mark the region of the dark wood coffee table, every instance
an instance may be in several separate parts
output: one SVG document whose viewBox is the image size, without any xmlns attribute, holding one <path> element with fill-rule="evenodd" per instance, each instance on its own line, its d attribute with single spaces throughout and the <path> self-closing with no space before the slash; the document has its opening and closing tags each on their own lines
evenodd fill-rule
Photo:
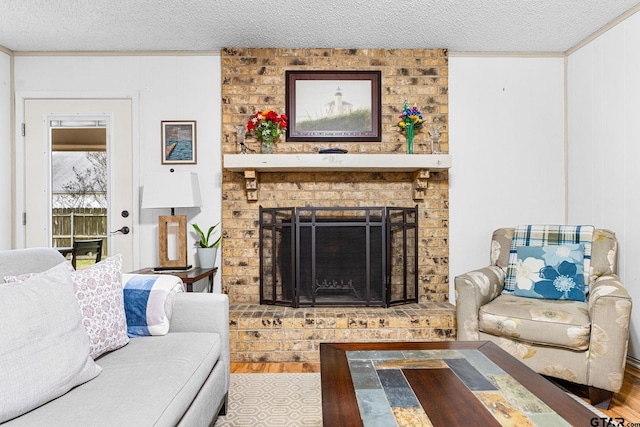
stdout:
<svg viewBox="0 0 640 427">
<path fill-rule="evenodd" d="M 324 425 L 333 427 L 346 426 L 386 425 L 389 415 L 409 419 L 419 413 L 435 426 L 478 426 L 523 425 L 535 420 L 538 425 L 557 424 L 560 416 L 570 425 L 590 425 L 597 415 L 576 401 L 552 383 L 529 368 L 491 342 L 478 341 L 474 342 L 452 342 L 346 343 L 321 343 L 320 351 L 323 418 Z M 354 383 L 358 383 L 358 393 L 367 412 L 362 417 Z M 408 394 L 414 395 L 415 406 L 408 402 Z M 407 394 L 407 385 L 411 390 Z"/>
</svg>

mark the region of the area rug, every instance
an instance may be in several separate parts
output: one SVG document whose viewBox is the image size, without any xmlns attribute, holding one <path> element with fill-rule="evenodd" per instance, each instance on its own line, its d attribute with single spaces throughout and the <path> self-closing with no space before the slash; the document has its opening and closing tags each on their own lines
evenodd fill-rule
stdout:
<svg viewBox="0 0 640 427">
<path fill-rule="evenodd" d="M 322 427 L 321 381 L 319 373 L 262 373 L 260 374 L 231 374 L 231 380 L 229 394 L 229 405 L 226 416 L 219 416 L 214 427 Z M 561 385 L 556 383 L 578 402 L 591 410 L 594 414 L 594 418 L 606 419 L 610 426 L 618 425 L 597 409 L 573 394 L 567 389 Z"/>
<path fill-rule="evenodd" d="M 321 385 L 319 373 L 264 373 L 262 374 L 231 374 L 227 415 L 219 417 L 214 427 L 322 427 Z"/>
</svg>

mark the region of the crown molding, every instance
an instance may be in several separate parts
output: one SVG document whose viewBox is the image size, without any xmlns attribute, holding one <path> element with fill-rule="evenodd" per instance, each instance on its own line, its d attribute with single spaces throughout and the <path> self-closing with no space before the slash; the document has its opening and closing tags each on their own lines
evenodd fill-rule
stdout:
<svg viewBox="0 0 640 427">
<path fill-rule="evenodd" d="M 493 57 L 491 58 L 500 57 L 516 57 L 523 58 L 558 57 L 564 57 L 566 53 L 562 52 L 506 52 L 498 51 L 492 52 L 488 51 L 476 52 L 471 52 L 465 51 L 455 52 L 449 51 L 448 54 L 449 57 Z"/>
<path fill-rule="evenodd" d="M 1 45 L 0 46 L 0 52 L 1 52 L 5 53 L 9 55 L 13 55 L 14 53 L 14 52 L 7 48 Z"/>
<path fill-rule="evenodd" d="M 220 50 L 212 50 L 210 51 L 14 51 L 11 53 L 15 56 L 106 56 L 104 57 L 113 56 L 220 56 Z"/>
</svg>

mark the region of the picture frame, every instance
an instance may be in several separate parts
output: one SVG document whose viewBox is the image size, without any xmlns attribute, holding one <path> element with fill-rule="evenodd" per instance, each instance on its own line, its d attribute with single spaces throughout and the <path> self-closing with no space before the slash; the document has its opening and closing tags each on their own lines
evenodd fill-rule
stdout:
<svg viewBox="0 0 640 427">
<path fill-rule="evenodd" d="M 381 71 L 297 71 L 289 70 L 285 72 L 286 85 L 285 89 L 286 111 L 289 119 L 286 131 L 286 140 L 296 142 L 326 141 L 339 142 L 380 142 L 382 134 L 381 113 Z"/>
<path fill-rule="evenodd" d="M 182 121 L 172 120 L 161 121 L 161 136 L 162 164 L 197 164 L 196 153 L 196 120 L 184 120 Z"/>
</svg>

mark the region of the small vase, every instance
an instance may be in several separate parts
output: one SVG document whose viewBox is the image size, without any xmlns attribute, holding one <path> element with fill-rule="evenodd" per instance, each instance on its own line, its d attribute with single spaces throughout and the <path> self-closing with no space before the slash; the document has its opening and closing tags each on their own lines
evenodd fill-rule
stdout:
<svg viewBox="0 0 640 427">
<path fill-rule="evenodd" d="M 431 154 L 443 154 L 440 143 L 439 139 L 441 134 L 442 126 L 432 126 L 429 130 L 431 146 Z"/>
<path fill-rule="evenodd" d="M 273 148 L 275 144 L 279 138 L 277 137 L 267 136 L 263 136 L 260 142 L 261 142 L 261 152 L 264 154 L 272 154 L 273 152 Z"/>
<path fill-rule="evenodd" d="M 405 130 L 407 138 L 407 150 L 408 154 L 413 154 L 413 145 L 415 133 L 414 123 L 406 123 L 405 128 Z"/>
<path fill-rule="evenodd" d="M 438 137 L 431 137 L 431 153 L 434 154 L 443 154 L 443 152 L 441 151 L 439 139 Z"/>
<path fill-rule="evenodd" d="M 273 144 L 268 143 L 264 141 L 262 141 L 261 146 L 261 153 L 266 154 L 272 154 L 273 152 Z"/>
</svg>

